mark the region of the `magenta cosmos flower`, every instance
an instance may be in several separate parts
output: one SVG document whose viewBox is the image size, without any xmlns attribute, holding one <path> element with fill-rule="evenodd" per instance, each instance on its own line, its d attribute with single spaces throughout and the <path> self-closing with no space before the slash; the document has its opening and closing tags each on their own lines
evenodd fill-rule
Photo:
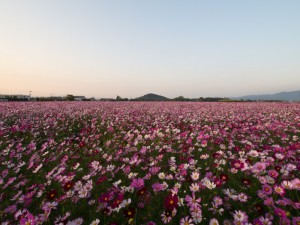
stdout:
<svg viewBox="0 0 300 225">
<path fill-rule="evenodd" d="M 300 217 L 294 217 L 292 221 L 293 223 L 293 225 L 299 225 L 300 223 Z"/>
<path fill-rule="evenodd" d="M 152 186 L 152 187 L 154 191 L 154 192 L 158 192 L 162 190 L 163 190 L 163 185 L 159 183 L 154 183 Z"/>
<path fill-rule="evenodd" d="M 179 200 L 177 195 L 175 195 L 169 194 L 165 197 L 164 202 L 165 209 L 169 210 L 173 211 L 172 210 L 177 208 L 178 204 L 178 200 Z"/>
<path fill-rule="evenodd" d="M 275 208 L 274 212 L 275 214 L 276 215 L 280 217 L 287 217 L 286 213 L 283 209 L 279 208 Z"/>
<path fill-rule="evenodd" d="M 243 169 L 244 167 L 244 163 L 243 163 L 239 160 L 234 160 L 231 162 L 231 166 L 236 169 L 238 170 L 239 169 Z"/>
</svg>

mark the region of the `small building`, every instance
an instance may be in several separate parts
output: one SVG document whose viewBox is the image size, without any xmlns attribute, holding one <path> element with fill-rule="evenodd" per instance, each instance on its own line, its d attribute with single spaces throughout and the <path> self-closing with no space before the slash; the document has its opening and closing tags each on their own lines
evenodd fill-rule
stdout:
<svg viewBox="0 0 300 225">
<path fill-rule="evenodd" d="M 3 94 L 0 95 L 0 100 L 3 101 L 29 101 L 31 99 L 30 95 L 23 95 L 19 94 L 15 95 Z"/>
<path fill-rule="evenodd" d="M 84 96 L 74 96 L 74 100 L 77 101 L 85 101 L 86 99 L 86 97 Z"/>
<path fill-rule="evenodd" d="M 19 99 L 26 100 L 24 99 L 30 100 L 30 95 L 16 95 L 17 99 Z"/>
<path fill-rule="evenodd" d="M 100 98 L 99 101 L 115 101 L 115 99 L 113 98 Z"/>
</svg>

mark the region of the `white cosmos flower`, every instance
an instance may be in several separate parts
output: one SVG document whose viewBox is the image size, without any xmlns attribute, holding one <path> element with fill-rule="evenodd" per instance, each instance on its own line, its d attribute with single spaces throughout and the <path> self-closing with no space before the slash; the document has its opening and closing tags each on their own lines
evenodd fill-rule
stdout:
<svg viewBox="0 0 300 225">
<path fill-rule="evenodd" d="M 237 221 L 243 221 L 247 218 L 245 218 L 245 213 L 244 212 L 240 210 L 236 210 L 234 214 L 234 219 Z"/>
<path fill-rule="evenodd" d="M 131 172 L 128 176 L 129 179 L 134 178 L 139 174 L 137 173 L 133 173 Z"/>
<path fill-rule="evenodd" d="M 80 198 L 83 198 L 87 196 L 88 192 L 85 188 L 83 188 L 79 190 L 78 193 Z"/>
<path fill-rule="evenodd" d="M 193 192 L 197 192 L 199 189 L 199 185 L 196 183 L 192 183 L 190 186 L 190 190 Z"/>
<path fill-rule="evenodd" d="M 120 205 L 121 208 L 124 208 L 130 205 L 131 201 L 130 197 L 129 199 L 124 199 Z"/>
<path fill-rule="evenodd" d="M 90 175 L 86 175 L 82 177 L 84 180 L 88 180 L 90 177 Z"/>
<path fill-rule="evenodd" d="M 199 172 L 192 172 L 191 177 L 194 181 L 195 181 L 199 179 Z"/>
<path fill-rule="evenodd" d="M 92 221 L 90 225 L 98 225 L 100 221 L 101 220 L 97 219 L 93 221 Z"/>
<path fill-rule="evenodd" d="M 113 165 L 108 165 L 107 167 L 107 171 L 111 171 L 116 167 Z"/>
<path fill-rule="evenodd" d="M 83 186 L 82 182 L 81 181 L 77 181 L 74 186 L 74 190 L 79 191 Z"/>
<path fill-rule="evenodd" d="M 89 201 L 88 203 L 89 205 L 93 205 L 97 202 L 93 199 Z"/>
<path fill-rule="evenodd" d="M 287 180 L 283 181 L 282 180 L 281 185 L 286 189 L 292 189 L 293 186 L 291 182 L 289 181 L 285 181 Z"/>
<path fill-rule="evenodd" d="M 219 225 L 219 223 L 217 219 L 213 218 L 212 218 L 209 223 L 209 225 Z"/>
<path fill-rule="evenodd" d="M 204 154 L 200 156 L 200 159 L 205 159 L 209 158 L 209 155 L 208 154 Z"/>
<path fill-rule="evenodd" d="M 112 184 L 117 187 L 117 186 L 123 181 L 119 180 L 115 182 Z"/>
<path fill-rule="evenodd" d="M 72 221 L 70 221 L 66 224 L 69 225 L 81 225 L 83 223 L 83 219 L 82 218 L 78 218 Z"/>
<path fill-rule="evenodd" d="M 165 174 L 162 172 L 158 174 L 158 176 L 160 179 L 164 179 L 165 178 Z"/>
<path fill-rule="evenodd" d="M 216 186 L 217 185 L 213 182 L 212 182 L 206 178 L 205 177 L 202 181 L 205 186 L 209 189 L 214 189 Z"/>
</svg>

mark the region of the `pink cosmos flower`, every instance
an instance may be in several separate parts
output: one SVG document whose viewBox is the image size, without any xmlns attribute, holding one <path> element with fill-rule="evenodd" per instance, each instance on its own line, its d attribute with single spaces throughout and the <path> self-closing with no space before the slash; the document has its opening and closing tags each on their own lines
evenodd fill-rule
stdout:
<svg viewBox="0 0 300 225">
<path fill-rule="evenodd" d="M 234 220 L 237 221 L 242 222 L 244 223 L 248 221 L 248 215 L 243 211 L 239 210 L 235 210 L 234 214 L 233 217 L 234 215 Z"/>
<path fill-rule="evenodd" d="M 296 178 L 291 181 L 292 187 L 292 188 L 296 190 L 300 190 L 300 179 Z"/>
<path fill-rule="evenodd" d="M 264 184 L 262 187 L 263 192 L 268 195 L 272 194 L 272 187 L 270 185 Z"/>
<path fill-rule="evenodd" d="M 35 224 L 35 220 L 33 215 L 29 213 L 28 213 L 26 217 L 21 219 L 20 221 L 20 225 L 33 225 Z"/>
<path fill-rule="evenodd" d="M 262 162 L 258 162 L 254 164 L 251 170 L 252 172 L 257 174 L 260 173 L 266 169 L 266 164 Z"/>
<path fill-rule="evenodd" d="M 199 187 L 198 183 L 192 183 L 190 186 L 191 193 L 192 192 L 197 192 L 198 191 L 200 187 Z"/>
<path fill-rule="evenodd" d="M 280 185 L 274 185 L 274 192 L 280 195 L 280 196 L 284 196 L 285 194 L 285 189 Z"/>
<path fill-rule="evenodd" d="M 162 190 L 163 190 L 163 185 L 159 183 L 154 183 L 152 186 L 152 187 L 154 191 L 154 192 L 158 192 Z"/>
<path fill-rule="evenodd" d="M 177 212 L 175 208 L 171 211 L 169 210 L 164 211 L 161 215 L 161 218 L 164 224 L 170 223 L 169 222 L 173 219 L 171 218 L 175 216 Z"/>
<path fill-rule="evenodd" d="M 219 196 L 215 196 L 213 200 L 215 204 L 216 208 L 217 207 L 223 204 L 223 201 L 221 197 Z"/>
<path fill-rule="evenodd" d="M 4 210 L 5 213 L 9 213 L 12 214 L 16 212 L 17 210 L 17 206 L 15 205 L 11 205 L 6 208 Z"/>
<path fill-rule="evenodd" d="M 14 216 L 15 220 L 19 220 L 23 218 L 26 218 L 29 213 L 27 209 L 23 209 L 21 210 L 17 210 L 19 211 L 15 212 Z"/>
<path fill-rule="evenodd" d="M 298 209 L 300 209 L 300 202 L 293 202 L 292 204 L 293 208 Z"/>
<path fill-rule="evenodd" d="M 276 204 L 284 206 L 291 205 L 293 204 L 293 201 L 287 198 L 283 197 L 282 199 L 278 199 L 276 202 Z"/>
<path fill-rule="evenodd" d="M 248 196 L 244 193 L 240 193 L 239 195 L 238 193 L 238 198 L 240 202 L 247 202 L 248 200 Z"/>
<path fill-rule="evenodd" d="M 186 195 L 185 200 L 187 202 L 187 206 L 189 206 L 191 208 L 195 208 L 200 207 L 199 203 L 201 202 L 201 198 L 197 198 L 196 199 L 195 194 L 193 191 L 192 196 L 188 195 Z"/>
<path fill-rule="evenodd" d="M 283 225 L 290 225 L 291 224 L 291 220 L 286 217 L 282 217 L 281 219 L 280 217 L 280 224 Z"/>
<path fill-rule="evenodd" d="M 140 178 L 136 179 L 132 179 L 134 180 L 132 181 L 130 186 L 137 189 L 140 189 L 144 187 L 144 180 Z"/>
<path fill-rule="evenodd" d="M 243 169 L 244 167 L 244 163 L 239 160 L 234 160 L 231 162 L 231 166 L 236 169 L 238 170 L 239 169 Z"/>
<path fill-rule="evenodd" d="M 276 178 L 278 176 L 278 172 L 275 170 L 269 170 L 268 173 L 268 175 L 274 178 Z"/>
<path fill-rule="evenodd" d="M 189 216 L 185 216 L 187 217 L 181 218 L 180 223 L 180 225 L 194 225 L 193 221 L 192 220 Z"/>
<path fill-rule="evenodd" d="M 274 204 L 273 198 L 269 197 L 268 197 L 264 200 L 264 204 L 267 206 L 273 206 Z"/>
<path fill-rule="evenodd" d="M 209 223 L 209 225 L 219 225 L 219 223 L 217 219 L 213 218 L 212 218 Z"/>
<path fill-rule="evenodd" d="M 192 171 L 191 178 L 195 181 L 199 179 L 199 174 L 200 176 L 199 172 L 195 171 L 193 173 Z"/>
<path fill-rule="evenodd" d="M 150 168 L 149 171 L 152 175 L 153 175 L 157 174 L 160 170 L 160 167 L 154 166 Z"/>
</svg>

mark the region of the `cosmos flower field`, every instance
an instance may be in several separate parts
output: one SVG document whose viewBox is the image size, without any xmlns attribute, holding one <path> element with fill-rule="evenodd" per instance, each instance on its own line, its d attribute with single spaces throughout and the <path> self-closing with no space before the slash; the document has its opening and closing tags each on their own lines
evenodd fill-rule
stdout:
<svg viewBox="0 0 300 225">
<path fill-rule="evenodd" d="M 300 224 L 300 104 L 276 103 L 194 103 L 160 102 L 32 102 L 22 103 L 1 102 L 0 108 L 0 224 L 20 224 L 24 225 L 39 224 L 134 224 L 138 225 L 171 224 L 189 225 L 194 224 L 230 224 L 241 225 Z"/>
</svg>

